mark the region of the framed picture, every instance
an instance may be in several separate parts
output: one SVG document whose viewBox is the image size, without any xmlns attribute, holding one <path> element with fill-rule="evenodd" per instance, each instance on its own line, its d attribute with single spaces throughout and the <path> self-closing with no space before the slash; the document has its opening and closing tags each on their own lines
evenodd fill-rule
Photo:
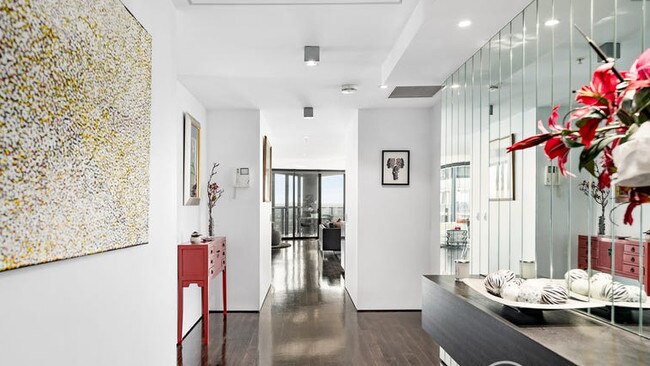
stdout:
<svg viewBox="0 0 650 366">
<path fill-rule="evenodd" d="M 269 141 L 268 137 L 264 135 L 263 142 L 263 202 L 271 202 L 272 198 L 271 197 L 272 190 L 271 186 L 272 172 L 272 148 Z"/>
<path fill-rule="evenodd" d="M 493 140 L 489 142 L 489 179 L 488 188 L 490 201 L 509 201 L 515 199 L 514 183 L 514 154 L 506 153 L 506 148 L 512 145 L 514 140 L 514 134 L 509 135 L 498 139 Z"/>
<path fill-rule="evenodd" d="M 0 13 L 1 55 L 0 70 L 0 203 L 0 272 L 147 244 L 149 240 L 151 129 L 152 38 L 120 0 L 95 0 L 60 3 L 55 1 L 2 1 Z M 11 301 L 11 293 L 2 293 L 3 301 Z M 38 276 L 49 276 L 45 270 Z"/>
<path fill-rule="evenodd" d="M 382 150 L 382 185 L 409 185 L 410 173 L 410 150 Z"/>
<path fill-rule="evenodd" d="M 184 205 L 198 205 L 200 201 L 200 155 L 201 133 L 201 127 L 199 122 L 188 113 L 184 113 L 184 161 L 183 168 L 184 180 L 183 178 Z"/>
</svg>

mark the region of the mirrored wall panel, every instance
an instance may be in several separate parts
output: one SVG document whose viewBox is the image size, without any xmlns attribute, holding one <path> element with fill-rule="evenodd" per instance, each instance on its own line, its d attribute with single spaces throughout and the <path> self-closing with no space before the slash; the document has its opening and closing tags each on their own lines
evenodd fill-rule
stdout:
<svg viewBox="0 0 650 366">
<path fill-rule="evenodd" d="M 537 122 L 541 120 L 545 126 L 553 108 L 557 105 L 560 122 L 577 107 L 576 92 L 591 81 L 593 72 L 602 62 L 578 30 L 590 37 L 622 71 L 629 69 L 634 61 L 650 45 L 648 1 L 624 0 L 539 0 L 533 2 L 495 35 L 446 80 L 442 93 L 440 225 L 441 269 L 447 273 L 453 273 L 455 260 L 469 260 L 471 273 L 485 275 L 500 270 L 511 270 L 517 277 L 547 279 L 564 286 L 570 299 L 594 305 L 579 310 L 646 337 L 650 336 L 650 304 L 647 300 L 649 280 L 648 232 L 650 228 L 650 205 L 642 205 L 633 211 L 633 225 L 623 224 L 628 203 L 621 199 L 615 186 L 599 189 L 597 179 L 579 167 L 579 149 L 570 150 L 566 165 L 567 175 L 561 175 L 557 160 L 551 162 L 544 153 L 544 145 L 508 154 L 505 149 L 514 142 L 538 133 Z"/>
</svg>

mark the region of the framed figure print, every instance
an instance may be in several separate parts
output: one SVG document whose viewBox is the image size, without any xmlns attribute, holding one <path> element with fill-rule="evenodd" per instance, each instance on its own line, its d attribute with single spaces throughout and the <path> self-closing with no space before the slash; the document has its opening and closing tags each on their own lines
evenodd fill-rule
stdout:
<svg viewBox="0 0 650 366">
<path fill-rule="evenodd" d="M 488 188 L 490 201 L 505 201 L 514 200 L 514 187 L 513 183 L 514 171 L 514 154 L 510 154 L 506 152 L 506 148 L 512 145 L 514 140 L 514 134 L 509 135 L 498 139 L 493 140 L 489 142 L 489 179 Z"/>
<path fill-rule="evenodd" d="M 409 185 L 410 173 L 410 150 L 382 150 L 382 185 Z"/>
<path fill-rule="evenodd" d="M 184 205 L 198 205 L 200 201 L 200 155 L 201 133 L 201 127 L 199 122 L 188 113 L 184 113 L 184 150 L 183 179 Z"/>
<path fill-rule="evenodd" d="M 268 137 L 264 135 L 263 140 L 263 202 L 271 202 L 272 199 L 271 194 L 272 162 L 272 148 L 269 141 Z"/>
</svg>

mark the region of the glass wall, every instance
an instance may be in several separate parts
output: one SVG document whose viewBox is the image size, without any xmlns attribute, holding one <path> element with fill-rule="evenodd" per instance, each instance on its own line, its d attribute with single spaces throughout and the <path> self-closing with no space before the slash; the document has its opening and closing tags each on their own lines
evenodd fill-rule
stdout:
<svg viewBox="0 0 650 366">
<path fill-rule="evenodd" d="M 469 259 L 473 274 L 486 274 L 501 269 L 509 269 L 519 274 L 521 260 L 536 262 L 538 277 L 562 279 L 567 271 L 578 268 L 586 269 L 590 277 L 600 271 L 611 276 L 609 288 L 625 286 L 631 296 L 627 299 L 603 298 L 588 280 L 586 289 L 580 289 L 585 301 L 600 301 L 607 304 L 587 312 L 646 337 L 650 334 L 650 306 L 648 302 L 628 301 L 634 295 L 643 298 L 648 291 L 647 256 L 648 245 L 644 232 L 650 224 L 650 207 L 635 210 L 634 225 L 622 225 L 626 204 L 615 200 L 615 187 L 599 192 L 591 175 L 578 169 L 579 150 L 570 153 L 567 169 L 574 174 L 556 178 L 557 165 L 546 158 L 542 147 L 506 154 L 502 150 L 512 142 L 536 134 L 538 120 L 546 122 L 554 105 L 558 105 L 560 118 L 576 107 L 575 94 L 580 87 L 590 82 L 592 73 L 601 62 L 575 27 L 586 33 L 614 59 L 619 70 L 627 70 L 635 58 L 648 48 L 648 1 L 620 0 L 539 0 L 533 2 L 506 25 L 446 80 L 442 93 L 441 160 L 441 223 L 456 221 L 451 213 L 457 212 L 452 172 L 447 167 L 456 164 L 468 164 L 468 183 L 466 188 L 468 244 L 466 252 L 452 254 L 443 251 L 443 263 L 449 263 L 452 255 Z M 441 245 L 446 239 L 446 225 L 441 236 Z"/>
</svg>

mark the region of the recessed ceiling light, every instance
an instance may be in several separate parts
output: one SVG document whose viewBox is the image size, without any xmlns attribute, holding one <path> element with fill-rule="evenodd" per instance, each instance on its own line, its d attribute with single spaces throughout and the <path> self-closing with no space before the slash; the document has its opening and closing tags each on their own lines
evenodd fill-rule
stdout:
<svg viewBox="0 0 650 366">
<path fill-rule="evenodd" d="M 452 84 L 451 87 L 452 89 L 456 89 L 460 87 L 460 85 L 458 84 Z"/>
<path fill-rule="evenodd" d="M 356 85 L 352 84 L 343 84 L 341 87 L 341 91 L 342 93 L 347 95 L 356 93 L 357 91 L 358 90 Z"/>
<path fill-rule="evenodd" d="M 544 24 L 545 26 L 550 27 L 554 26 L 560 23 L 561 22 L 557 19 L 553 18 L 546 20 Z"/>
<path fill-rule="evenodd" d="M 305 46 L 304 49 L 304 61 L 307 66 L 317 66 L 320 60 L 320 50 L 319 46 Z"/>
<path fill-rule="evenodd" d="M 306 119 L 313 119 L 314 117 L 314 111 L 313 107 L 304 107 L 303 110 L 303 117 Z"/>
<path fill-rule="evenodd" d="M 383 84 L 378 87 L 382 89 L 387 89 L 388 87 L 388 85 Z"/>
<path fill-rule="evenodd" d="M 472 23 L 471 20 L 462 20 L 458 23 L 458 27 L 463 28 L 469 27 Z"/>
</svg>

